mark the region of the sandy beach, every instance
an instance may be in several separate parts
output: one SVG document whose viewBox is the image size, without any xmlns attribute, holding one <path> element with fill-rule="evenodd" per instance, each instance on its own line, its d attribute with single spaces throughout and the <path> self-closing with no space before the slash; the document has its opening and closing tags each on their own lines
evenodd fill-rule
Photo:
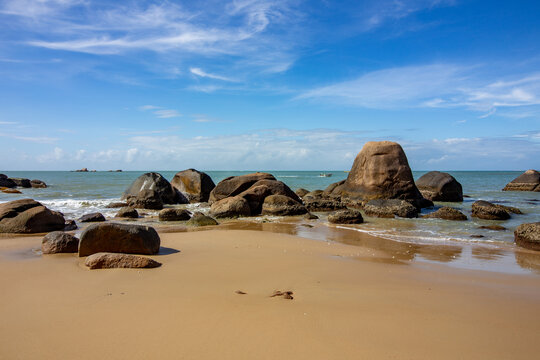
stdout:
<svg viewBox="0 0 540 360">
<path fill-rule="evenodd" d="M 454 268 L 441 264 L 395 261 L 389 253 L 369 246 L 356 246 L 330 241 L 319 241 L 281 233 L 263 231 L 220 229 L 160 234 L 162 248 L 159 255 L 151 257 L 164 264 L 160 268 L 144 270 L 118 269 L 88 271 L 76 254 L 42 255 L 35 251 L 40 248 L 41 236 L 0 238 L 0 316 L 0 359 L 152 359 L 270 359 L 279 358 L 316 359 L 529 359 L 536 351 L 536 338 L 540 331 L 540 282 L 538 273 L 516 275 Z M 275 290 L 294 292 L 292 300 L 271 296 Z M 380 240 L 365 234 L 358 234 L 366 245 Z"/>
</svg>

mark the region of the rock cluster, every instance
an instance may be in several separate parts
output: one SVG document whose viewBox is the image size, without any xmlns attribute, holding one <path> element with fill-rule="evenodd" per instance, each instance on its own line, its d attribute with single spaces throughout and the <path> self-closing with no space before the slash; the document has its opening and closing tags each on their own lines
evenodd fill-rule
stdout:
<svg viewBox="0 0 540 360">
<path fill-rule="evenodd" d="M 36 179 L 32 180 L 24 178 L 10 178 L 4 174 L 0 174 L 0 187 L 11 188 L 19 187 L 26 188 L 46 188 L 47 186 L 45 182 Z"/>
</svg>

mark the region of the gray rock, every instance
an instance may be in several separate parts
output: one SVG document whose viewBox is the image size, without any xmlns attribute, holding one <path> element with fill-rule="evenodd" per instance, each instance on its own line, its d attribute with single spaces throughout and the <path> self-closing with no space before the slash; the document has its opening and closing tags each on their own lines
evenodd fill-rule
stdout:
<svg viewBox="0 0 540 360">
<path fill-rule="evenodd" d="M 166 209 L 161 210 L 159 214 L 159 220 L 162 221 L 182 221 L 189 220 L 191 216 L 190 215 L 190 214 L 187 210 L 183 209 L 170 208 L 166 208 Z"/>
<path fill-rule="evenodd" d="M 74 253 L 78 252 L 79 239 L 71 235 L 61 231 L 56 231 L 47 234 L 43 239 L 41 247 L 43 254 L 66 253 Z"/>
<path fill-rule="evenodd" d="M 141 256 L 124 254 L 101 252 L 86 257 L 85 265 L 91 269 L 99 269 L 122 268 L 155 268 L 161 266 L 162 264 L 152 259 Z"/>
<path fill-rule="evenodd" d="M 137 218 L 140 216 L 139 215 L 136 209 L 129 207 L 122 207 L 118 212 L 115 217 L 120 218 Z"/>
<path fill-rule="evenodd" d="M 442 207 L 436 211 L 429 214 L 424 215 L 423 218 L 438 218 L 446 220 L 451 220 L 462 221 L 467 220 L 467 216 L 458 210 L 453 208 L 447 207 Z"/>
<path fill-rule="evenodd" d="M 142 209 L 146 209 L 159 210 L 163 209 L 163 202 L 157 191 L 149 189 L 145 189 L 141 191 L 136 195 L 129 195 L 126 200 L 129 207 Z"/>
<path fill-rule="evenodd" d="M 183 196 L 160 174 L 151 171 L 150 173 L 146 173 L 138 177 L 126 190 L 122 196 L 122 200 L 126 200 L 130 197 L 141 199 L 147 198 L 151 193 L 153 197 L 159 198 L 163 204 L 169 204 L 188 203 L 188 200 Z M 142 196 L 141 193 L 146 190 L 149 191 Z"/>
<path fill-rule="evenodd" d="M 105 218 L 101 213 L 97 212 L 96 213 L 92 213 L 83 215 L 79 220 L 81 222 L 103 222 L 107 220 Z"/>
<path fill-rule="evenodd" d="M 451 175 L 447 173 L 436 171 L 432 171 L 425 174 L 416 181 L 416 185 L 425 199 L 433 201 L 452 202 L 463 202 L 463 193 L 461 184 Z"/>
<path fill-rule="evenodd" d="M 79 256 L 81 257 L 100 252 L 129 253 L 150 255 L 158 253 L 160 246 L 160 238 L 154 228 L 148 226 L 113 223 L 99 223 L 90 226 L 84 230 L 80 238 L 79 249 Z"/>
</svg>

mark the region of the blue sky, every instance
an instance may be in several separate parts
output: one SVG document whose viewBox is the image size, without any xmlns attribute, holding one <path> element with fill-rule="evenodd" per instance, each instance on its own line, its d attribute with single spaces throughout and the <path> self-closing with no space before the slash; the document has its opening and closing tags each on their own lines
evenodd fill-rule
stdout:
<svg viewBox="0 0 540 360">
<path fill-rule="evenodd" d="M 209 170 L 272 170 L 348 169 L 366 140 L 393 140 L 402 144 L 414 170 L 521 170 L 540 167 L 540 5 L 537 1 L 393 0 L 363 1 L 115 1 L 69 0 L 0 0 L 0 142 L 2 151 L 0 170 L 68 170 L 77 168 L 143 170 L 179 170 L 190 167 Z"/>
</svg>

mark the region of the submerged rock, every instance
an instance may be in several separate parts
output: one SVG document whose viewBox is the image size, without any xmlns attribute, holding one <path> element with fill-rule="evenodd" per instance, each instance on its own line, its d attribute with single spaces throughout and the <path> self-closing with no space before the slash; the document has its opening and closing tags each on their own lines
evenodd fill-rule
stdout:
<svg viewBox="0 0 540 360">
<path fill-rule="evenodd" d="M 41 249 L 43 254 L 66 253 L 74 253 L 78 252 L 79 239 L 71 235 L 61 231 L 57 231 L 46 234 L 42 241 Z"/>
<path fill-rule="evenodd" d="M 124 254 L 101 252 L 88 256 L 84 264 L 91 269 L 127 268 L 155 268 L 161 266 L 162 264 L 152 259 L 141 256 Z"/>
<path fill-rule="evenodd" d="M 452 202 L 463 202 L 463 193 L 461 184 L 451 175 L 447 173 L 436 171 L 432 171 L 425 174 L 416 181 L 416 185 L 425 199 L 433 201 Z"/>
<path fill-rule="evenodd" d="M 369 216 L 385 218 L 392 218 L 395 216 L 406 218 L 414 218 L 418 216 L 418 209 L 414 206 L 408 202 L 404 200 L 394 199 L 374 199 L 376 200 L 371 200 L 364 205 L 363 209 L 366 215 Z"/>
<path fill-rule="evenodd" d="M 30 180 L 25 178 L 9 178 L 17 185 L 15 186 L 26 188 L 31 188 L 32 186 Z"/>
<path fill-rule="evenodd" d="M 189 169 L 176 173 L 171 182 L 171 185 L 177 190 L 191 203 L 208 202 L 211 191 L 216 187 L 210 176 L 203 172 L 193 169 Z"/>
<path fill-rule="evenodd" d="M 489 220 L 506 220 L 510 218 L 510 213 L 521 214 L 523 213 L 520 210 L 514 207 L 510 207 L 498 204 L 494 204 L 483 200 L 479 200 L 472 204 L 472 217 Z"/>
<path fill-rule="evenodd" d="M 160 246 L 160 238 L 154 228 L 148 226 L 113 223 L 99 223 L 90 226 L 84 230 L 80 238 L 79 249 L 79 256 L 81 257 L 100 252 L 129 253 L 150 255 L 158 253 Z"/>
<path fill-rule="evenodd" d="M 528 170 L 513 180 L 505 186 L 502 190 L 505 191 L 531 191 L 540 192 L 540 172 L 532 169 Z"/>
<path fill-rule="evenodd" d="M 514 236 L 516 244 L 522 247 L 529 249 L 540 251 L 540 222 L 536 222 L 534 223 L 528 223 L 522 224 L 517 227 L 514 232 Z"/>
<path fill-rule="evenodd" d="M 189 220 L 191 216 L 189 212 L 188 211 L 184 209 L 171 208 L 167 208 L 162 210 L 159 212 L 159 220 L 162 221 L 182 221 Z"/>
<path fill-rule="evenodd" d="M 105 217 L 101 213 L 97 212 L 94 213 L 86 214 L 82 216 L 79 220 L 81 222 L 102 222 L 106 221 Z"/>
<path fill-rule="evenodd" d="M 37 233 L 54 231 L 63 229 L 65 225 L 65 220 L 62 214 L 58 212 L 52 211 L 47 208 L 40 203 L 31 199 L 23 199 L 0 204 L 0 232 L 9 233 Z"/>
<path fill-rule="evenodd" d="M 339 199 L 333 198 L 320 198 L 316 199 L 304 199 L 304 203 L 308 211 L 313 212 L 320 212 L 333 211 L 342 209 L 346 209 L 346 206 Z"/>
<path fill-rule="evenodd" d="M 349 210 L 340 210 L 332 213 L 328 215 L 328 222 L 336 224 L 358 224 L 363 223 L 363 218 L 361 212 L 357 210 L 347 209 Z"/>
<path fill-rule="evenodd" d="M 47 187 L 46 183 L 41 180 L 35 179 L 34 179 L 30 181 L 30 184 L 32 188 L 47 188 Z"/>
<path fill-rule="evenodd" d="M 446 220 L 451 220 L 462 221 L 467 220 L 467 216 L 458 210 L 453 208 L 447 207 L 442 207 L 436 211 L 429 214 L 424 215 L 423 218 L 438 218 Z"/>
<path fill-rule="evenodd" d="M 219 225 L 219 224 L 215 219 L 200 212 L 195 212 L 192 216 L 191 218 L 186 224 L 190 226 L 212 226 Z"/>
</svg>

